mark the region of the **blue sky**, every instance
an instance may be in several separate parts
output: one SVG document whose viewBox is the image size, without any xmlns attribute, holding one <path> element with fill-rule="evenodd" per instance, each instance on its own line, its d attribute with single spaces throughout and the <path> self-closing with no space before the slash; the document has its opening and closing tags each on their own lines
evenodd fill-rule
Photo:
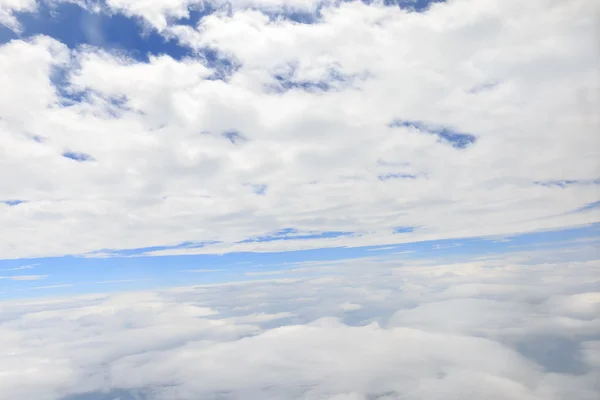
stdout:
<svg viewBox="0 0 600 400">
<path fill-rule="evenodd" d="M 4 42 L 11 39 L 32 37 L 36 35 L 46 35 L 57 39 L 72 49 L 85 45 L 97 46 L 115 52 L 124 52 L 131 57 L 143 61 L 147 61 L 149 55 L 167 54 L 177 59 L 191 55 L 190 50 L 177 45 L 175 41 L 167 40 L 151 29 L 143 30 L 142 21 L 119 14 L 109 14 L 102 12 L 92 12 L 72 3 L 64 3 L 50 4 L 42 2 L 34 13 L 25 12 L 17 16 L 21 26 L 21 31 L 16 33 L 6 28 L 0 32 L 0 41 Z"/>
<path fill-rule="evenodd" d="M 144 26 L 144 22 L 141 18 L 131 17 L 109 10 L 105 2 L 90 2 L 91 7 L 87 9 L 77 4 L 68 2 L 39 2 L 35 12 L 19 12 L 15 13 L 20 25 L 20 31 L 16 32 L 0 24 L 0 44 L 16 38 L 26 38 L 41 34 L 55 38 L 71 48 L 86 45 L 96 46 L 113 52 L 124 52 L 129 56 L 141 61 L 148 61 L 148 55 L 166 54 L 176 59 L 192 56 L 193 52 L 188 47 L 179 45 L 176 40 L 169 40 L 154 30 Z M 204 5 L 191 7 L 187 17 L 174 19 L 173 24 L 195 26 L 204 17 L 212 13 L 226 11 L 230 8 L 225 5 L 220 7 L 208 2 Z M 317 19 L 312 12 L 304 12 L 291 9 L 268 13 L 273 19 L 286 19 L 302 23 L 312 23 Z M 404 1 L 385 1 L 387 7 L 398 7 L 419 12 L 426 10 L 433 3 L 441 2 L 428 0 Z M 100 7 L 100 11 L 93 11 L 93 6 Z"/>
<path fill-rule="evenodd" d="M 260 253 L 228 253 L 220 255 L 169 256 L 149 257 L 143 255 L 143 249 L 117 253 L 113 257 L 100 258 L 78 257 L 63 257 L 32 259 L 0 260 L 0 276 L 31 277 L 35 280 L 23 280 L 13 281 L 7 278 L 2 281 L 2 297 L 11 298 L 47 297 L 59 294 L 81 294 L 95 292 L 153 289 L 180 286 L 254 280 L 279 277 L 278 271 L 289 272 L 285 277 L 312 276 L 319 270 L 293 271 L 299 268 L 326 266 L 330 263 L 363 259 L 371 261 L 396 261 L 401 265 L 409 265 L 423 260 L 447 263 L 463 261 L 485 256 L 520 253 L 536 254 L 536 260 L 543 259 L 543 250 L 575 250 L 580 252 L 579 257 L 569 256 L 572 261 L 592 259 L 598 257 L 597 247 L 600 240 L 600 225 L 595 224 L 586 227 L 502 237 L 441 240 L 378 246 L 320 249 L 286 252 Z M 548 261 L 557 261 L 553 252 Z"/>
</svg>

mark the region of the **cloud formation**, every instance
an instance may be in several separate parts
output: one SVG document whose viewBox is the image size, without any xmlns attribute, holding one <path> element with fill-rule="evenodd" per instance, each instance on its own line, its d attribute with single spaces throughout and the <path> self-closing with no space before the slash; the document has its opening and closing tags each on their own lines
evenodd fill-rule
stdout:
<svg viewBox="0 0 600 400">
<path fill-rule="evenodd" d="M 0 29 L 3 25 L 18 32 L 20 28 L 18 20 L 14 14 L 18 12 L 34 11 L 36 7 L 36 0 L 0 0 Z"/>
<path fill-rule="evenodd" d="M 0 302 L 0 397 L 24 400 L 195 400 L 199 399 L 448 400 L 595 400 L 600 392 L 600 280 L 596 236 L 539 245 L 540 251 L 460 260 L 452 250 L 474 250 L 455 238 L 486 236 L 508 243 L 519 233 L 579 226 L 600 221 L 600 128 L 598 2 L 591 0 L 452 0 L 432 3 L 419 1 L 380 2 L 301 0 L 139 0 L 75 1 L 93 17 L 81 42 L 28 33 L 24 21 L 43 5 L 55 12 L 63 1 L 0 0 L 0 257 L 27 258 L 75 254 L 88 257 L 278 251 L 331 247 L 376 245 L 365 259 L 254 264 L 248 270 L 206 263 L 176 267 L 181 277 L 212 276 L 231 271 L 250 281 L 159 290 Z M 113 284 L 140 282 L 144 277 L 102 275 L 81 277 L 41 264 L 50 275 L 20 275 L 38 264 L 23 262 L 1 270 L 0 282 L 15 284 L 12 294 L 42 295 L 49 290 L 111 290 Z M 111 14 L 138 26 L 140 38 L 161 37 L 161 46 L 146 43 L 147 54 L 104 40 L 102 22 Z M 391 243 L 450 239 L 417 251 L 445 255 L 444 263 L 434 259 L 393 260 Z"/>
<path fill-rule="evenodd" d="M 16 275 L 12 276 L 0 276 L 0 279 L 6 279 L 16 281 L 29 281 L 45 279 L 49 275 Z"/>
<path fill-rule="evenodd" d="M 0 269 L 0 271 L 16 271 L 30 269 L 36 268 L 35 267 L 40 264 L 27 264 L 29 265 L 24 265 L 12 268 L 10 268 Z"/>
<path fill-rule="evenodd" d="M 167 55 L 151 55 L 148 62 L 138 61 L 127 54 L 90 46 L 71 48 L 45 35 L 0 44 L 0 133 L 3 147 L 0 159 L 0 225 L 11 228 L 0 231 L 0 254 L 9 258 L 75 254 L 110 255 L 112 250 L 159 247 L 149 254 L 220 253 L 234 251 L 277 251 L 324 247 L 372 245 L 434 239 L 506 234 L 574 226 L 600 221 L 598 204 L 599 155 L 598 87 L 597 2 L 591 0 L 557 1 L 478 1 L 457 0 L 434 4 L 425 12 L 358 2 L 329 3 L 264 1 L 234 2 L 232 8 L 205 15 L 196 25 L 181 22 L 193 4 L 187 1 L 107 1 L 110 11 L 143 17 L 158 32 L 192 51 L 193 56 L 177 60 Z M 301 24 L 293 19 L 289 6 L 319 8 L 316 20 Z M 284 230 L 298 232 L 296 240 L 257 240 Z M 272 6 L 285 10 L 277 19 L 266 9 Z M 2 10 L 18 10 L 14 2 L 2 2 Z M 567 185 L 538 184 L 542 182 L 575 182 Z M 202 246 L 181 246 L 185 243 L 209 243 Z M 335 237 L 330 232 L 350 233 Z"/>
<path fill-rule="evenodd" d="M 598 260 L 546 263 L 534 253 L 491 257 L 443 265 L 433 261 L 406 262 L 352 261 L 339 265 L 318 267 L 318 276 L 304 276 L 240 283 L 179 288 L 155 292 L 137 292 L 39 300 L 0 302 L 0 339 L 4 345 L 0 358 L 0 388 L 6 397 L 26 400 L 157 399 L 367 399 L 406 400 L 427 399 L 594 400 L 600 388 L 600 364 L 597 357 L 600 340 L 600 288 L 597 276 Z"/>
</svg>

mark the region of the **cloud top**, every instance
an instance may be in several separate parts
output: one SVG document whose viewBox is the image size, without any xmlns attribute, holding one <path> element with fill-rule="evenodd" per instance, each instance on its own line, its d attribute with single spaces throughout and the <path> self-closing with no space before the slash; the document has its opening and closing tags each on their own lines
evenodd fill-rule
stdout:
<svg viewBox="0 0 600 400">
<path fill-rule="evenodd" d="M 486 398 L 502 400 L 553 399 L 592 400 L 599 389 L 600 365 L 596 357 L 600 335 L 600 288 L 597 283 L 597 260 L 554 264 L 518 261 L 519 256 L 503 256 L 446 265 L 433 263 L 361 262 L 325 267 L 320 276 L 179 288 L 157 292 L 138 292 L 1 303 L 0 339 L 4 344 L 0 360 L 0 386 L 3 394 L 25 400 L 53 399 L 70 400 L 121 398 L 130 399 L 267 398 L 306 399 L 399 399 Z"/>
</svg>

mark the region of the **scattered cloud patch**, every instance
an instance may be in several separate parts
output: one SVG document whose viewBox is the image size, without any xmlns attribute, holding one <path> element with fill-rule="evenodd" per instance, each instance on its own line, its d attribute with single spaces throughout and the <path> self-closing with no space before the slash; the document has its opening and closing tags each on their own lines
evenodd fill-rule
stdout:
<svg viewBox="0 0 600 400">
<path fill-rule="evenodd" d="M 272 235 L 255 238 L 247 239 L 239 243 L 266 242 L 293 240 L 325 239 L 337 238 L 340 237 L 353 235 L 354 233 L 350 232 L 332 231 L 327 232 L 311 233 L 308 234 L 300 233 L 297 230 L 287 229 L 276 233 Z"/>
<path fill-rule="evenodd" d="M 413 174 L 393 173 L 390 173 L 386 174 L 377 176 L 380 181 L 385 181 L 395 179 L 415 179 L 418 177 L 417 176 Z"/>
<path fill-rule="evenodd" d="M 58 97 L 58 104 L 64 107 L 72 106 L 88 100 L 89 92 L 88 90 L 83 90 L 73 87 L 70 82 L 71 76 L 71 69 L 69 65 L 60 64 L 52 67 L 49 78 Z M 38 136 L 38 140 L 32 139 L 38 143 L 45 143 L 45 139 Z"/>
<path fill-rule="evenodd" d="M 216 50 L 208 47 L 203 47 L 195 50 L 195 56 L 202 60 L 204 65 L 211 70 L 211 75 L 207 77 L 207 80 L 220 81 L 226 81 L 241 68 L 241 64 Z"/>
<path fill-rule="evenodd" d="M 180 270 L 180 272 L 184 272 L 201 273 L 210 273 L 217 272 L 221 272 L 224 270 L 218 269 L 193 269 L 189 270 Z"/>
<path fill-rule="evenodd" d="M 314 272 L 315 268 L 307 267 L 299 267 L 301 268 L 281 269 L 274 270 L 256 271 L 249 271 L 244 273 L 244 275 L 249 276 L 261 276 L 282 275 L 294 273 Z"/>
<path fill-rule="evenodd" d="M 447 0 L 383 0 L 383 4 L 389 7 L 398 7 L 412 11 L 421 13 L 426 12 L 429 8 L 437 3 L 443 3 Z M 362 0 L 365 1 L 372 2 L 372 0 Z"/>
<path fill-rule="evenodd" d="M 396 248 L 395 246 L 387 246 L 383 247 L 380 247 L 367 249 L 367 251 L 379 251 L 392 250 Z"/>
<path fill-rule="evenodd" d="M 511 242 L 515 239 L 513 239 L 509 237 L 502 237 L 504 238 L 496 239 L 492 239 L 492 242 L 495 243 L 506 243 Z"/>
<path fill-rule="evenodd" d="M 418 252 L 415 250 L 403 250 L 405 251 L 394 252 L 390 254 L 397 255 L 403 255 L 415 253 Z"/>
<path fill-rule="evenodd" d="M 35 290 L 56 289 L 60 289 L 63 288 L 72 287 L 76 285 L 74 284 L 55 284 L 53 285 L 35 286 L 30 288 L 30 289 Z"/>
<path fill-rule="evenodd" d="M 0 277 L 0 279 L 6 279 L 14 281 L 32 281 L 45 279 L 49 276 L 47 275 L 19 275 L 15 276 L 4 276 Z"/>
<path fill-rule="evenodd" d="M 340 308 L 345 311 L 354 311 L 359 310 L 363 308 L 361 305 L 349 302 L 345 302 L 345 303 L 340 304 Z"/>
<path fill-rule="evenodd" d="M 271 11 L 267 9 L 262 11 L 263 14 L 269 17 L 272 22 L 289 21 L 300 24 L 305 24 L 309 25 L 318 23 L 322 20 L 321 10 L 324 4 L 318 4 L 316 8 L 311 10 L 304 10 L 300 9 L 296 10 L 284 7 L 279 10 L 275 10 Z"/>
<path fill-rule="evenodd" d="M 28 265 L 24 265 L 17 267 L 14 268 L 0 269 L 0 271 L 16 271 L 21 270 L 32 269 L 41 264 L 30 264 Z"/>
<path fill-rule="evenodd" d="M 126 283 L 135 283 L 147 280 L 152 280 L 150 279 L 117 279 L 115 280 L 94 281 L 92 282 L 83 282 L 83 284 L 92 285 L 103 285 L 107 284 Z"/>
<path fill-rule="evenodd" d="M 152 253 L 166 250 L 181 249 L 197 249 L 219 243 L 215 241 L 207 241 L 205 242 L 184 242 L 177 245 L 169 246 L 151 246 L 142 248 L 128 249 L 105 249 L 87 253 L 83 256 L 90 257 L 125 257 L 144 256 Z"/>
<path fill-rule="evenodd" d="M 217 3 L 213 4 L 212 2 L 204 2 L 202 3 L 193 3 L 189 6 L 187 10 L 187 14 L 180 17 L 174 18 L 172 22 L 173 25 L 186 25 L 192 27 L 198 26 L 202 19 L 216 12 L 223 11 L 219 8 Z"/>
<path fill-rule="evenodd" d="M 301 90 L 311 92 L 327 92 L 333 90 L 341 90 L 350 86 L 359 79 L 365 80 L 365 76 L 348 76 L 337 70 L 332 68 L 328 69 L 323 78 L 316 80 L 303 79 L 298 76 L 298 66 L 289 64 L 279 70 L 281 71 L 272 75 L 275 82 L 266 86 L 269 92 L 284 93 L 293 90 Z"/>
<path fill-rule="evenodd" d="M 19 20 L 19 14 L 23 14 L 35 11 L 38 5 L 38 3 L 34 0 L 20 0 L 14 1 L 8 0 L 0 1 L 0 39 L 2 39 L 2 35 L 5 28 L 8 32 L 14 32 L 18 33 L 22 30 L 22 26 Z"/>
<path fill-rule="evenodd" d="M 61 283 L 39 286 L 30 287 L 29 289 L 34 290 L 57 289 L 65 288 L 69 288 L 77 286 L 102 285 L 114 285 L 130 283 L 138 283 L 144 281 L 148 281 L 152 279 L 109 279 L 111 280 L 95 281 L 86 281 L 70 283 Z"/>
<path fill-rule="evenodd" d="M 575 212 L 584 212 L 595 209 L 600 208 L 600 200 L 598 201 L 592 202 L 587 204 L 582 207 L 578 208 Z"/>
<path fill-rule="evenodd" d="M 553 187 L 566 188 L 572 185 L 600 185 L 600 179 L 578 180 L 574 180 L 557 180 L 539 181 L 535 181 L 534 184 L 547 187 Z"/>
<path fill-rule="evenodd" d="M 289 270 L 270 270 L 266 271 L 249 271 L 244 273 L 244 275 L 249 276 L 264 276 L 279 275 L 283 275 L 289 273 Z"/>
<path fill-rule="evenodd" d="M 445 249 L 449 249 L 463 246 L 463 244 L 461 243 L 451 243 L 447 244 L 436 244 L 432 246 L 432 249 L 437 250 Z"/>
</svg>

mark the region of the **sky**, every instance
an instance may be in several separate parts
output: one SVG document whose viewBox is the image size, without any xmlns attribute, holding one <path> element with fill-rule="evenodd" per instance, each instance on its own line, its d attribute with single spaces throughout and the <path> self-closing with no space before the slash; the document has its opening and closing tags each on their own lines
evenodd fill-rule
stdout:
<svg viewBox="0 0 600 400">
<path fill-rule="evenodd" d="M 0 394 L 25 400 L 160 400 L 237 399 L 430 400 L 441 399 L 595 400 L 600 392 L 600 69 L 600 4 L 593 0 L 396 0 L 374 1 L 308 0 L 0 0 Z"/>
</svg>

